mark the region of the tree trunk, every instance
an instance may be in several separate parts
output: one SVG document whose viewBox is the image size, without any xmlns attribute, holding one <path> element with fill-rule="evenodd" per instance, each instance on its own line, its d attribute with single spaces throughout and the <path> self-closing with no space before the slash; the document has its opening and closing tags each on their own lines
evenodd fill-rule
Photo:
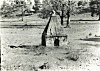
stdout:
<svg viewBox="0 0 100 71">
<path fill-rule="evenodd" d="M 23 9 L 23 5 L 22 8 L 22 19 L 21 20 L 23 21 L 24 12 Z"/>
<path fill-rule="evenodd" d="M 61 21 L 61 25 L 63 25 L 63 16 L 60 17 Z"/>
<path fill-rule="evenodd" d="M 67 18 L 67 25 L 65 26 L 69 27 L 70 20 L 71 19 Z"/>
<path fill-rule="evenodd" d="M 67 24 L 67 26 L 69 26 L 70 20 L 70 16 L 68 12 Z"/>
<path fill-rule="evenodd" d="M 68 10 L 67 15 L 67 20 L 66 27 L 69 27 L 70 21 L 70 12 Z"/>
<path fill-rule="evenodd" d="M 69 27 L 70 21 L 70 1 L 68 0 L 68 6 L 67 17 L 67 22 L 66 27 Z"/>
<path fill-rule="evenodd" d="M 42 46 L 46 46 L 46 38 L 47 32 L 51 19 L 52 16 L 50 16 L 49 20 L 42 34 L 42 37 L 41 40 L 42 38 L 41 43 Z"/>
<path fill-rule="evenodd" d="M 100 20 L 100 12 L 99 15 L 99 19 L 97 20 Z"/>
<path fill-rule="evenodd" d="M 61 25 L 63 25 L 63 21 L 64 15 L 64 4 L 62 4 L 61 16 L 60 17 L 61 21 Z"/>
</svg>

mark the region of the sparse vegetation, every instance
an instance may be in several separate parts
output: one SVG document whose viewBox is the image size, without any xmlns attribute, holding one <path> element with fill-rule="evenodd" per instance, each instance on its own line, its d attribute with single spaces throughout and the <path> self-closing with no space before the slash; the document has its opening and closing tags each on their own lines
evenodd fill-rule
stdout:
<svg viewBox="0 0 100 71">
<path fill-rule="evenodd" d="M 73 8 L 69 10 L 67 4 L 69 2 L 63 3 L 62 4 L 62 0 L 54 0 L 50 0 L 50 2 L 47 1 L 49 0 L 45 0 L 43 1 L 47 3 L 43 3 L 43 8 L 39 14 L 38 9 L 34 11 L 36 11 L 33 15 L 25 17 L 23 18 L 26 20 L 22 21 L 19 21 L 17 18 L 17 21 L 13 21 L 12 17 L 11 19 L 3 19 L 0 24 L 1 24 L 0 28 L 1 32 L 2 35 L 0 35 L 2 43 L 1 44 L 1 57 L 4 59 L 1 59 L 1 70 L 4 71 L 89 71 L 99 71 L 100 69 L 100 33 L 98 33 L 98 27 L 99 29 L 100 25 L 96 19 L 99 17 L 93 18 L 92 18 L 90 13 L 88 13 L 84 14 L 78 13 L 83 11 L 83 9 L 82 9 L 77 6 L 77 8 L 73 5 L 75 4 L 74 2 L 70 2 L 70 7 Z M 55 35 L 59 35 L 66 34 L 65 38 L 57 36 L 55 37 L 60 37 L 58 38 L 63 40 L 61 41 L 59 41 L 59 47 L 58 44 L 58 40 L 56 43 L 54 42 L 55 38 L 50 37 L 49 39 L 45 39 L 48 38 L 48 33 L 51 33 L 52 29 L 51 26 L 54 22 L 52 20 L 52 24 L 50 22 L 51 21 L 53 12 L 51 11 L 55 11 L 58 16 L 60 21 L 62 16 L 63 24 L 60 22 L 63 25 L 59 25 L 58 24 L 59 22 L 57 21 L 57 27 L 60 27 L 57 29 L 58 33 L 58 34 Z M 3 15 L 8 15 L 4 17 L 11 17 L 11 14 L 20 11 L 20 14 L 16 14 L 21 16 L 25 15 L 22 10 L 26 10 L 26 4 L 25 7 L 22 9 L 20 9 L 24 6 L 19 6 L 9 7 L 11 6 L 7 4 L 7 7 L 6 6 L 1 8 L 3 11 L 4 9 L 3 8 L 8 8 L 4 10 L 7 10 L 6 14 L 2 12 Z M 71 16 L 71 24 L 70 22 L 71 28 L 63 28 L 65 27 L 61 26 L 64 25 L 64 22 L 68 16 Z M 51 46 L 46 46 L 46 40 L 49 42 Z M 73 15 L 71 14 L 76 14 L 76 10 L 80 10 L 82 11 L 77 11 L 77 15 Z M 87 19 L 90 21 L 83 21 L 84 19 L 87 20 Z M 43 18 L 40 18 L 36 15 L 38 15 Z M 48 30 L 48 27 L 50 27 L 51 30 Z M 58 45 L 54 46 L 54 43 Z M 44 19 L 47 18 L 50 17 L 49 19 Z M 35 5 L 38 6 L 38 3 Z M 95 13 L 97 14 L 96 10 Z M 92 7 L 92 6 L 93 5 L 89 6 Z M 11 11 L 9 10 L 10 8 L 11 10 Z M 49 26 L 49 22 L 50 24 L 50 26 Z M 85 10 L 84 13 L 86 12 Z M 49 34 L 52 35 L 54 34 Z M 42 39 L 41 37 L 42 34 Z M 42 41 L 42 45 L 41 43 Z"/>
</svg>

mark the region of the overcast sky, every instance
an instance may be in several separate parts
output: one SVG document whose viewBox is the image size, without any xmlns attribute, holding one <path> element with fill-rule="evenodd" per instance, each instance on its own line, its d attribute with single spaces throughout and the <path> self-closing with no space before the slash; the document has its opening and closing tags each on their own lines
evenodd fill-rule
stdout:
<svg viewBox="0 0 100 71">
<path fill-rule="evenodd" d="M 3 1 L 4 0 L 0 0 L 0 7 L 1 5 Z"/>
<path fill-rule="evenodd" d="M 73 1 L 90 1 L 88 0 L 70 0 Z M 4 0 L 0 0 L 0 6 L 1 6 Z M 33 2 L 35 0 L 30 0 Z M 6 1 L 7 0 L 5 0 L 5 1 Z M 42 1 L 43 1 L 44 0 L 42 0 Z"/>
</svg>

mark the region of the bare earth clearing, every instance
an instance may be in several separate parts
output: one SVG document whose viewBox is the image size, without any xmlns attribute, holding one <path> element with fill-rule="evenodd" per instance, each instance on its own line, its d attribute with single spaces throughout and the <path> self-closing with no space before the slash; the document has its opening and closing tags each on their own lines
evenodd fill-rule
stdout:
<svg viewBox="0 0 100 71">
<path fill-rule="evenodd" d="M 95 21 L 95 25 L 94 22 L 89 22 L 89 21 L 87 22 L 77 22 L 71 23 L 71 28 L 64 28 L 64 32 L 68 35 L 68 40 L 69 42 L 67 46 L 62 46 L 58 48 L 56 47 L 45 47 L 37 46 L 40 44 L 41 40 L 41 35 L 43 31 L 44 27 L 45 26 L 34 27 L 30 28 L 26 26 L 26 27 L 22 28 L 24 27 L 17 28 L 19 27 L 7 28 L 1 28 L 1 50 L 2 64 L 1 70 L 4 71 L 37 71 L 35 70 L 42 71 L 100 71 L 100 42 L 92 41 L 88 41 L 78 40 L 80 39 L 87 38 L 89 37 L 89 33 L 92 33 L 91 37 L 93 37 L 100 34 L 100 26 L 99 22 Z M 47 63 L 47 69 L 40 69 L 39 66 L 41 66 L 45 63 Z M 16 47 L 12 48 L 10 47 L 11 45 L 15 46 L 19 46 L 21 47 Z M 5 22 L 8 24 L 11 22 Z M 31 23 L 31 25 L 35 25 L 33 24 Z M 29 24 L 28 22 L 27 24 Z M 73 59 L 74 58 L 76 59 Z"/>
</svg>

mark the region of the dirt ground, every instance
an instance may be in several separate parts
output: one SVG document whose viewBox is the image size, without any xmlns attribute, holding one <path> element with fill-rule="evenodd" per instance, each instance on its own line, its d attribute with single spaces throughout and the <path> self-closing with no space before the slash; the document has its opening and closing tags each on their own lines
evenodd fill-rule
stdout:
<svg viewBox="0 0 100 71">
<path fill-rule="evenodd" d="M 45 47 L 39 46 L 41 42 L 41 35 L 43 31 L 44 27 L 44 26 L 28 28 L 30 27 L 23 27 L 17 28 L 19 27 L 5 28 L 1 28 L 1 53 L 2 61 L 1 66 L 2 64 L 1 71 L 100 71 L 100 42 L 94 41 L 84 41 L 79 39 L 81 39 L 93 37 L 95 37 L 95 35 L 99 36 L 100 34 L 100 24 L 98 21 L 92 22 L 86 21 L 88 22 L 71 22 L 71 28 L 64 28 L 64 30 L 63 30 L 68 36 L 68 42 L 69 42 L 66 47 L 65 45 L 58 47 Z M 46 63 L 46 67 L 42 69 L 43 68 L 39 68 L 45 64 L 43 63 Z M 10 22 L 6 22 L 7 24 Z M 91 34 L 91 35 L 88 34 L 92 33 Z M 31 24 L 32 26 L 32 23 Z"/>
</svg>

